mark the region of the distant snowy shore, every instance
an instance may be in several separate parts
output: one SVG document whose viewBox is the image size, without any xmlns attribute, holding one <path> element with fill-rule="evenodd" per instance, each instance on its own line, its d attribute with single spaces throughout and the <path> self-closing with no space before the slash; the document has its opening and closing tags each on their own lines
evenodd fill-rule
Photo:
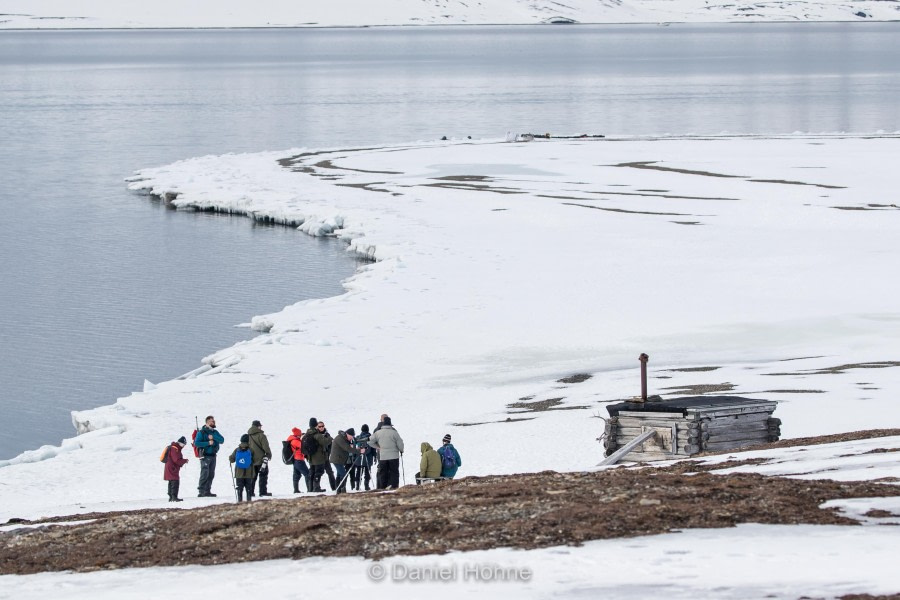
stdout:
<svg viewBox="0 0 900 600">
<path fill-rule="evenodd" d="M 292 0 L 272 0 L 261 5 L 237 0 L 193 0 L 189 2 L 162 0 L 150 3 L 127 0 L 112 2 L 97 0 L 0 0 L 0 29 L 161 28 L 322 27 L 417 25 L 458 25 L 568 23 L 651 23 L 702 22 L 891 21 L 900 20 L 900 3 L 896 0 L 840 0 L 713 3 L 706 0 L 573 0 L 564 4 L 547 0 L 503 0 L 473 3 L 460 0 L 382 0 L 376 3 L 365 0 L 334 0 L 298 3 Z"/>
</svg>

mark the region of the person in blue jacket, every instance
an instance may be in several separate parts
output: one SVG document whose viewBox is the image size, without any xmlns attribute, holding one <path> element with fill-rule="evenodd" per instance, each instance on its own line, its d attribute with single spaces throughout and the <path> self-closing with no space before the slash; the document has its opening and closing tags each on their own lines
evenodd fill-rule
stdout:
<svg viewBox="0 0 900 600">
<path fill-rule="evenodd" d="M 217 495 L 211 492 L 211 486 L 215 475 L 216 457 L 224 438 L 216 429 L 215 418 L 211 415 L 206 417 L 204 426 L 198 432 L 194 441 L 194 445 L 200 448 L 200 476 L 198 488 L 198 497 L 213 497 Z"/>
<path fill-rule="evenodd" d="M 441 457 L 441 477 L 450 479 L 454 478 L 459 468 L 462 464 L 460 456 L 458 452 L 451 443 L 451 435 L 447 434 L 442 438 L 443 445 L 438 451 Z"/>
</svg>

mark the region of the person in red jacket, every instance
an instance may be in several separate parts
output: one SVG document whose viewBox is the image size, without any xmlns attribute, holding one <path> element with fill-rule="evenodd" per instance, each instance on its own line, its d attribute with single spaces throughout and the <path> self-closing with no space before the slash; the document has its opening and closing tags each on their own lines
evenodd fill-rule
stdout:
<svg viewBox="0 0 900 600">
<path fill-rule="evenodd" d="M 179 502 L 183 500 L 178 497 L 180 482 L 180 468 L 189 461 L 183 457 L 182 450 L 186 443 L 186 438 L 183 436 L 176 441 L 171 443 L 168 449 L 164 470 L 164 480 L 168 481 L 168 493 L 170 502 Z"/>
<path fill-rule="evenodd" d="M 307 491 L 311 491 L 310 484 L 310 472 L 305 461 L 305 457 L 302 451 L 302 431 L 296 427 L 292 429 L 292 434 L 287 439 L 293 451 L 293 493 L 300 493 L 299 484 L 301 477 L 305 480 L 305 484 Z"/>
</svg>

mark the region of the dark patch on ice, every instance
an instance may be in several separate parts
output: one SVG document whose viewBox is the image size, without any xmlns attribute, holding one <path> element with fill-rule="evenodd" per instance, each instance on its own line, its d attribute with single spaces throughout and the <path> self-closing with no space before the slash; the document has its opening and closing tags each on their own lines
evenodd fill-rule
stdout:
<svg viewBox="0 0 900 600">
<path fill-rule="evenodd" d="M 799 376 L 829 374 L 844 374 L 847 370 L 862 369 L 875 369 L 895 367 L 900 366 L 900 361 L 876 361 L 874 362 L 846 364 L 828 368 L 803 370 L 794 372 L 765 373 L 764 375 L 773 376 Z"/>
<path fill-rule="evenodd" d="M 833 206 L 829 208 L 840 210 L 855 211 L 870 211 L 893 210 L 900 209 L 900 206 L 893 204 L 885 205 L 887 204 L 868 204 L 864 206 Z"/>
<path fill-rule="evenodd" d="M 403 175 L 403 172 L 389 171 L 366 170 L 362 169 L 357 169 L 345 167 L 340 167 L 333 164 L 333 159 L 326 159 L 315 164 L 314 166 L 319 168 L 346 171 L 374 174 Z"/>
<path fill-rule="evenodd" d="M 788 185 L 810 186 L 828 189 L 846 189 L 846 186 L 841 186 L 822 184 L 811 183 L 788 180 L 752 179 L 747 180 L 751 182 L 770 183 Z"/>
<path fill-rule="evenodd" d="M 666 172 L 670 172 L 693 175 L 724 178 L 745 178 L 747 176 L 716 173 L 713 172 L 665 167 L 656 165 L 656 161 L 638 161 L 636 162 L 620 163 L 606 166 L 653 170 Z"/>
<path fill-rule="evenodd" d="M 667 395 L 686 396 L 692 396 L 733 391 L 735 387 L 733 384 L 726 382 L 719 384 L 703 384 L 685 385 L 666 387 L 660 388 L 663 390 L 674 390 L 665 394 Z"/>
<path fill-rule="evenodd" d="M 658 212 L 648 211 L 638 211 L 615 208 L 603 207 L 580 204 L 578 203 L 564 202 L 563 205 L 574 206 L 617 213 L 632 214 L 657 215 L 658 216 L 693 216 L 693 215 L 681 213 Z"/>
<path fill-rule="evenodd" d="M 560 410 L 571 410 L 586 409 L 590 407 L 586 406 L 560 406 L 565 398 L 553 398 L 551 399 L 536 401 L 522 401 L 511 403 L 507 405 L 507 409 L 518 409 L 515 414 L 534 412 L 544 412 Z"/>
<path fill-rule="evenodd" d="M 716 366 L 703 366 L 701 367 L 689 367 L 679 368 L 665 369 L 665 371 L 672 372 L 707 372 L 717 370 L 722 367 Z"/>
<path fill-rule="evenodd" d="M 686 225 L 702 225 L 702 223 L 697 221 L 672 221 L 673 224 Z"/>
<path fill-rule="evenodd" d="M 453 189 L 471 191 L 484 191 L 503 194 L 524 194 L 525 192 L 519 189 L 504 187 L 494 187 L 487 185 L 469 184 L 461 182 L 455 183 L 439 183 L 421 184 L 425 187 L 432 187 L 448 189 Z"/>
<path fill-rule="evenodd" d="M 874 454 L 889 453 L 893 453 L 900 452 L 900 448 L 877 448 L 863 453 L 861 454 Z"/>
<path fill-rule="evenodd" d="M 607 166 L 654 170 L 684 174 L 723 178 L 743 178 L 750 182 L 769 183 L 792 185 L 812 186 L 829 189 L 846 189 L 845 186 L 840 186 L 802 182 L 787 180 L 765 179 L 754 179 L 747 176 L 718 173 L 713 172 L 660 166 L 656 164 L 656 161 L 639 161 L 637 162 L 621 163 Z"/>
<path fill-rule="evenodd" d="M 736 198 L 718 197 L 683 196 L 682 195 L 664 194 L 654 194 L 631 192 L 599 191 L 589 191 L 588 193 L 594 194 L 609 195 L 632 196 L 655 198 L 677 199 L 721 201 L 739 201 L 741 200 Z"/>
<path fill-rule="evenodd" d="M 580 373 L 582 374 L 576 374 L 557 380 L 558 383 L 570 384 L 574 384 L 583 382 L 588 380 L 592 378 L 591 374 Z"/>
<path fill-rule="evenodd" d="M 456 427 L 465 427 L 489 424 L 503 423 L 533 420 L 537 417 L 527 417 L 513 418 L 509 417 L 499 421 L 478 422 L 466 423 L 452 423 L 449 425 Z"/>
<path fill-rule="evenodd" d="M 451 175 L 449 176 L 434 177 L 429 179 L 444 181 L 471 182 L 489 182 L 495 180 L 491 177 L 482 175 Z"/>
<path fill-rule="evenodd" d="M 382 185 L 387 182 L 370 182 L 368 183 L 339 183 L 335 184 L 336 186 L 356 188 L 361 189 L 372 192 L 392 193 L 392 191 L 387 189 L 373 187 L 371 186 Z"/>
</svg>

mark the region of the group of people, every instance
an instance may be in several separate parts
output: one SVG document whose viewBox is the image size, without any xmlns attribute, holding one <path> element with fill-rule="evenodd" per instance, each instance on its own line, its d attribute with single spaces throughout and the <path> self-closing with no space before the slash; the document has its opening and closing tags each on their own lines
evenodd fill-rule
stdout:
<svg viewBox="0 0 900 600">
<path fill-rule="evenodd" d="M 339 431 L 333 438 L 322 421 L 311 417 L 306 433 L 295 427 L 285 441 L 285 461 L 293 465 L 293 493 L 301 493 L 300 482 L 302 478 L 307 492 L 324 492 L 320 480 L 327 474 L 330 490 L 345 494 L 348 479 L 353 490 L 371 490 L 371 469 L 377 462 L 376 489 L 397 489 L 400 484 L 400 461 L 404 451 L 404 443 L 388 415 L 383 414 L 374 431 L 370 433 L 368 424 L 361 425 L 359 436 L 353 428 Z M 234 479 L 238 501 L 251 501 L 258 484 L 259 496 L 272 496 L 268 491 L 269 462 L 272 457 L 271 447 L 259 421 L 254 419 L 247 433 L 241 436 L 239 444 L 228 458 L 234 466 Z M 225 439 L 216 428 L 215 418 L 209 415 L 192 440 L 200 462 L 199 497 L 215 497 L 211 490 L 216 468 L 217 455 Z M 443 437 L 441 449 L 435 450 L 427 441 L 421 444 L 420 470 L 415 476 L 417 484 L 429 480 L 452 479 L 462 464 L 459 453 L 451 443 L 451 435 Z M 183 457 L 182 451 L 188 440 L 183 436 L 170 444 L 164 455 L 164 479 L 168 481 L 169 501 L 179 502 L 180 468 L 189 461 Z"/>
</svg>

